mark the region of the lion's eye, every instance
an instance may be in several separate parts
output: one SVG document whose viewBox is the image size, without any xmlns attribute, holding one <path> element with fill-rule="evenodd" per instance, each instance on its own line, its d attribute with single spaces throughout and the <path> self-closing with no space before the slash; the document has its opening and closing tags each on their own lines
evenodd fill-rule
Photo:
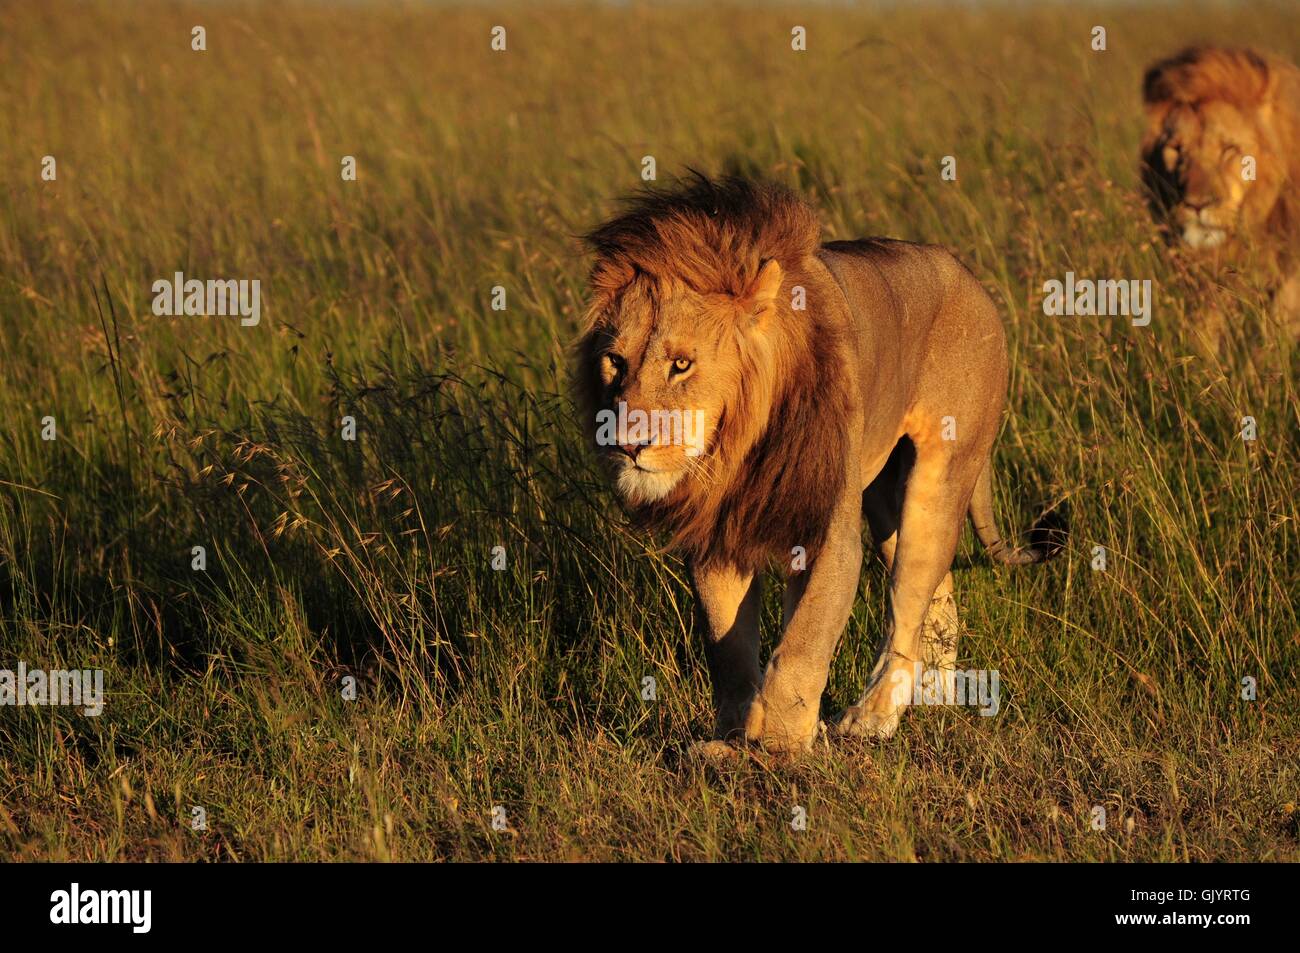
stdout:
<svg viewBox="0 0 1300 953">
<path fill-rule="evenodd" d="M 692 365 L 692 361 L 688 358 L 680 357 L 673 361 L 673 371 L 676 373 L 683 373 L 690 369 Z"/>
</svg>

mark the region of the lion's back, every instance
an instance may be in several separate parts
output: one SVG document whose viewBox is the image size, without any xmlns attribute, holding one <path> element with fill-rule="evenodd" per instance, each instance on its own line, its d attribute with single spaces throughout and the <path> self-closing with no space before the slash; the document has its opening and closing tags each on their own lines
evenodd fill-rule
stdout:
<svg viewBox="0 0 1300 953">
<path fill-rule="evenodd" d="M 940 320 L 952 312 L 961 312 L 975 324 L 995 326 L 1001 333 L 1001 323 L 996 306 L 976 277 L 952 251 L 944 246 L 884 238 L 854 239 L 823 244 L 821 258 L 844 289 L 853 311 L 872 314 L 881 321 L 881 310 L 891 312 L 901 331 L 907 330 L 906 325 L 929 318 Z"/>
<path fill-rule="evenodd" d="M 984 393 L 991 402 L 1005 394 L 1007 371 L 1006 337 L 997 306 L 974 275 L 948 248 L 888 239 L 867 239 L 849 242 L 832 242 L 824 246 L 820 257 L 842 288 L 859 345 L 858 354 L 870 356 L 857 373 L 867 406 L 884 406 L 895 400 L 912 401 L 917 381 L 927 380 L 929 391 Z M 893 379 L 880 372 L 889 367 Z"/>
</svg>

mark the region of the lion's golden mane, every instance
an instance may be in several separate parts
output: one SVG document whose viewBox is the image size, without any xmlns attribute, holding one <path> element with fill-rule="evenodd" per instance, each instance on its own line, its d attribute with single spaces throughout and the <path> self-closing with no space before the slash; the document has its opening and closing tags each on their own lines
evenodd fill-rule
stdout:
<svg viewBox="0 0 1300 953">
<path fill-rule="evenodd" d="M 619 298 L 635 277 L 646 276 L 653 282 L 680 281 L 698 292 L 742 296 L 768 260 L 775 259 L 785 274 L 776 319 L 765 333 L 768 347 L 741 351 L 743 386 L 724 396 L 725 407 L 700 474 L 688 477 L 664 498 L 633 509 L 643 524 L 666 532 L 673 546 L 698 564 L 724 560 L 740 568 L 758 568 L 773 557 L 803 546 L 810 561 L 821 547 L 844 481 L 845 425 L 848 404 L 843 357 L 846 345 L 844 331 L 825 322 L 824 296 L 837 292 L 807 268 L 819 248 L 820 226 L 813 210 L 788 189 L 731 178 L 712 180 L 698 176 L 668 188 L 644 190 L 629 200 L 620 215 L 585 236 L 596 257 L 590 276 L 592 301 L 578 349 L 574 394 L 590 422 L 601 400 L 598 365 L 604 332 L 617 313 Z M 789 290 L 799 285 L 806 291 L 806 310 L 793 311 Z"/>
</svg>

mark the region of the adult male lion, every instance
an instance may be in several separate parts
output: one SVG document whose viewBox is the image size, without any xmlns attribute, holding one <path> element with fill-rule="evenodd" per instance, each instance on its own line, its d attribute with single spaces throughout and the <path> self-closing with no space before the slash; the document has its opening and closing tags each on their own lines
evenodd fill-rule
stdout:
<svg viewBox="0 0 1300 953">
<path fill-rule="evenodd" d="M 967 508 L 982 542 L 1005 562 L 1033 562 L 1048 554 L 1041 547 L 1013 552 L 1000 543 L 993 521 L 988 461 L 1006 398 L 1008 371 L 1003 332 L 994 304 L 966 268 L 940 248 L 882 239 L 820 243 L 814 212 L 788 190 L 735 178 L 713 181 L 701 177 L 672 189 L 643 193 L 619 216 L 587 236 L 595 252 L 588 326 L 579 344 L 576 387 L 594 438 L 626 505 L 647 524 L 662 529 L 689 559 L 714 692 L 716 739 L 753 740 L 772 750 L 793 751 L 811 746 L 832 656 L 858 589 L 864 514 L 892 572 L 888 638 L 863 697 L 838 722 L 850 734 L 891 735 L 913 690 L 914 663 L 922 661 L 922 625 L 929 610 L 936 637 L 927 647 L 927 661 L 950 670 L 955 660 L 957 623 L 949 569 Z M 771 560 L 793 569 L 785 594 L 783 636 L 763 674 L 759 665 L 760 572 Z M 694 439 L 673 427 L 633 429 L 626 421 L 654 417 L 697 422 Z"/>
<path fill-rule="evenodd" d="M 1142 84 L 1148 126 L 1141 145 L 1142 173 L 1156 218 L 1169 220 L 1177 239 L 1189 248 L 1237 265 L 1248 245 L 1255 244 L 1265 267 L 1271 272 L 1278 318 L 1294 332 L 1300 329 L 1300 273 L 1297 252 L 1300 245 L 1300 70 L 1290 63 L 1249 50 L 1206 46 L 1190 48 L 1150 66 Z"/>
</svg>

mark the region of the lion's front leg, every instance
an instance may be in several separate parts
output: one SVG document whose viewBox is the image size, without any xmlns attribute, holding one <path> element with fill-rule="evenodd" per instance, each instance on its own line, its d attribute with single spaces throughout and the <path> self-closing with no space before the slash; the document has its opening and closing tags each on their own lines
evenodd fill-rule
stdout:
<svg viewBox="0 0 1300 953">
<path fill-rule="evenodd" d="M 749 710 L 745 730 L 746 738 L 774 751 L 795 752 L 810 749 L 816 736 L 821 696 L 826 684 L 834 651 L 847 623 L 858 588 L 862 558 L 860 497 L 855 493 L 838 508 L 823 547 L 804 574 L 792 579 L 787 592 L 784 633 L 770 660 L 760 690 Z"/>
<path fill-rule="evenodd" d="M 705 652 L 711 678 L 715 713 L 714 738 L 720 740 L 739 739 L 743 734 L 746 715 L 761 680 L 759 663 L 761 579 L 753 573 L 743 573 L 729 566 L 693 567 L 692 576 L 696 599 L 697 623 L 703 634 Z"/>
</svg>

